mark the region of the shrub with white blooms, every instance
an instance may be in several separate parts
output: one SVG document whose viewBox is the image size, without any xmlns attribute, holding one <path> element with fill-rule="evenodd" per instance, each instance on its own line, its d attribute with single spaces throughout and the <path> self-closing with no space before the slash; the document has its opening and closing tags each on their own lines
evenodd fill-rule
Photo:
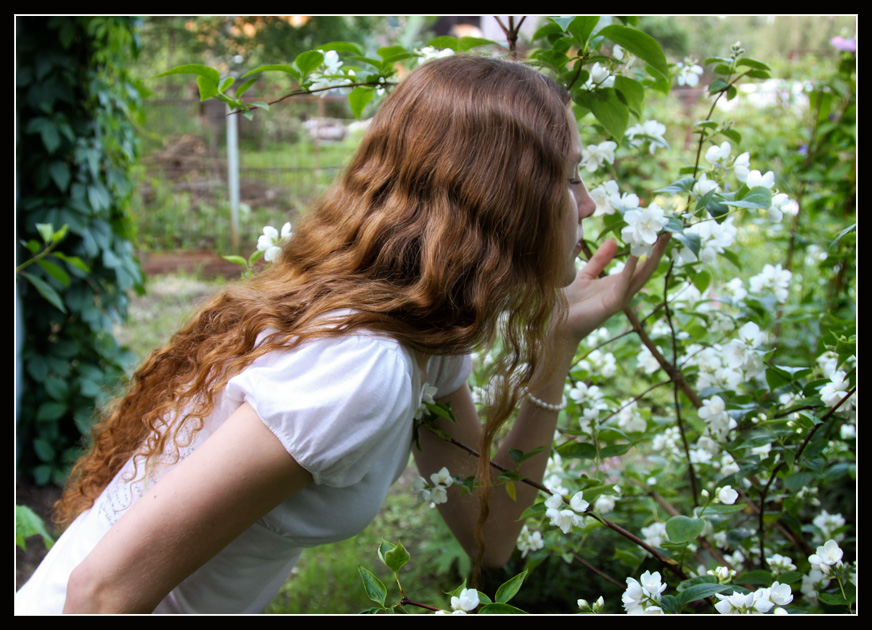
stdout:
<svg viewBox="0 0 872 630">
<path fill-rule="evenodd" d="M 450 604 L 427 608 L 455 614 L 517 611 L 508 602 L 521 589 L 548 589 L 547 576 L 576 570 L 578 590 L 566 604 L 574 612 L 777 614 L 857 611 L 854 506 L 835 503 L 856 477 L 856 285 L 854 199 L 856 101 L 851 49 L 838 47 L 842 62 L 827 80 L 808 81 L 805 94 L 819 109 L 784 113 L 778 125 L 762 125 L 753 143 L 742 137 L 741 120 L 720 120 L 722 103 L 743 102 L 742 85 L 771 78 L 771 69 L 735 43 L 726 55 L 671 64 L 655 39 L 635 28 L 630 17 L 603 24 L 597 16 L 548 17 L 533 37 L 529 59 L 569 89 L 585 140 L 580 164 L 597 211 L 585 224 L 585 258 L 607 239 L 619 240 L 621 250 L 603 274 L 611 277 L 623 269 L 627 255 L 647 257 L 662 234 L 671 234 L 668 250 L 648 285 L 616 316 L 583 341 L 571 369 L 543 482 L 534 485 L 510 467 L 494 466 L 493 482 L 513 496 L 518 484 L 531 483 L 541 492 L 524 514 L 513 565 L 524 568 L 490 596 L 465 584 L 450 593 Z M 303 92 L 357 81 L 348 98 L 355 116 L 397 78 L 399 65 L 414 66 L 433 57 L 465 52 L 484 44 L 484 40 L 447 37 L 415 50 L 389 45 L 368 56 L 359 46 L 340 42 L 279 69 L 294 75 Z M 699 87 L 707 100 L 704 116 L 667 128 L 648 105 L 673 84 Z M 419 501 L 432 506 L 447 500 L 449 486 L 474 491 L 475 480 L 452 477 L 446 469 L 412 484 Z M 274 260 L 291 227 L 264 229 L 257 250 L 268 262 Z M 487 378 L 494 357 L 479 354 L 469 385 L 477 399 L 491 388 Z M 378 578 L 360 570 L 375 612 L 394 611 Z M 378 555 L 396 573 L 408 557 L 403 547 L 384 544 Z M 425 399 L 415 430 L 427 430 L 429 416 L 450 416 L 450 410 Z M 510 454 L 519 465 L 537 452 Z M 239 99 L 237 106 L 248 114 L 251 107 Z M 767 156 L 767 143 L 781 148 Z"/>
</svg>

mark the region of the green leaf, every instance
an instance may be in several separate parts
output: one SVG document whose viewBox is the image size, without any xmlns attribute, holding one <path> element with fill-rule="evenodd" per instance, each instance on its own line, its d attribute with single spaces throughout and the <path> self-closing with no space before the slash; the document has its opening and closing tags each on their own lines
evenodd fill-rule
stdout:
<svg viewBox="0 0 872 630">
<path fill-rule="evenodd" d="M 527 614 L 526 612 L 513 606 L 502 603 L 491 603 L 483 606 L 479 609 L 478 614 Z"/>
<path fill-rule="evenodd" d="M 664 78 L 668 78 L 670 74 L 665 54 L 659 43 L 653 38 L 645 33 L 636 29 L 616 24 L 612 24 L 598 31 L 598 35 L 604 37 L 617 44 L 647 63 Z"/>
<path fill-rule="evenodd" d="M 324 54 L 318 51 L 308 51 L 300 54 L 295 58 L 294 65 L 299 71 L 299 79 L 302 80 L 310 73 L 319 67 L 324 62 Z"/>
<path fill-rule="evenodd" d="M 737 60 L 736 65 L 742 67 L 749 67 L 758 70 L 770 71 L 770 67 L 765 63 L 755 59 L 751 58 L 741 58 Z"/>
<path fill-rule="evenodd" d="M 673 233 L 673 237 L 683 244 L 698 257 L 701 246 L 701 237 L 697 234 L 686 234 L 680 231 Z"/>
<path fill-rule="evenodd" d="M 741 207 L 753 209 L 768 209 L 772 204 L 772 196 L 771 192 L 768 188 L 761 186 L 753 188 L 740 198 L 732 200 L 725 198 L 724 203 L 731 206 Z"/>
<path fill-rule="evenodd" d="M 70 277 L 62 268 L 48 260 L 38 260 L 37 263 L 47 274 L 64 286 L 68 286 L 70 283 Z"/>
<path fill-rule="evenodd" d="M 582 459 L 595 459 L 597 456 L 597 451 L 595 445 L 588 443 L 583 443 L 571 442 L 561 446 L 557 449 L 561 457 L 577 458 Z"/>
<path fill-rule="evenodd" d="M 689 603 L 710 597 L 726 590 L 733 590 L 735 587 L 731 585 L 721 584 L 696 584 L 685 589 L 679 593 L 676 600 L 676 604 L 679 608 Z"/>
<path fill-rule="evenodd" d="M 684 177 L 660 189 L 653 191 L 656 193 L 679 194 L 688 192 L 692 189 L 694 182 L 694 177 Z"/>
<path fill-rule="evenodd" d="M 354 88 L 348 97 L 348 101 L 353 113 L 358 120 L 362 118 L 362 114 L 364 109 L 372 100 L 375 94 L 374 89 L 362 86 L 359 86 Z"/>
<path fill-rule="evenodd" d="M 207 100 L 219 92 L 220 74 L 217 70 L 208 66 L 197 64 L 188 64 L 186 65 L 178 66 L 167 71 L 154 76 L 153 78 L 157 78 L 177 74 L 193 74 L 197 75 L 197 82 L 200 92 L 200 100 L 203 101 Z"/>
<path fill-rule="evenodd" d="M 674 543 L 683 543 L 691 541 L 697 538 L 702 532 L 705 526 L 705 520 L 679 515 L 669 519 L 666 523 L 665 528 L 670 541 Z"/>
<path fill-rule="evenodd" d="M 644 100 L 645 90 L 644 86 L 639 82 L 619 74 L 615 79 L 615 89 L 621 99 L 635 116 L 639 117 L 642 113 Z"/>
<path fill-rule="evenodd" d="M 245 258 L 237 255 L 227 255 L 221 257 L 228 261 L 245 267 L 248 264 Z"/>
<path fill-rule="evenodd" d="M 51 422 L 59 419 L 66 413 L 67 407 L 65 404 L 58 402 L 43 402 L 37 410 L 36 419 L 39 422 Z"/>
<path fill-rule="evenodd" d="M 380 557 L 386 566 L 396 573 L 411 559 L 409 554 L 402 544 L 392 545 L 383 540 L 378 551 Z"/>
<path fill-rule="evenodd" d="M 236 94 L 237 98 L 241 97 L 253 84 L 257 82 L 258 76 L 244 82 L 236 88 Z"/>
<path fill-rule="evenodd" d="M 592 33 L 599 21 L 599 16 L 595 15 L 590 15 L 586 16 L 574 16 L 567 22 L 558 17 L 554 20 L 562 20 L 557 24 L 561 24 L 565 31 L 571 34 L 576 45 L 583 50 L 586 50 Z"/>
<path fill-rule="evenodd" d="M 21 276 L 28 280 L 36 289 L 41 296 L 63 313 L 67 313 L 66 308 L 58 293 L 53 288 L 40 278 L 24 272 L 19 272 Z"/>
<path fill-rule="evenodd" d="M 361 566 L 358 567 L 363 582 L 365 591 L 369 599 L 379 604 L 384 607 L 387 594 L 387 590 L 383 583 L 370 571 Z"/>
<path fill-rule="evenodd" d="M 284 64 L 272 64 L 259 67 L 242 75 L 241 79 L 264 72 L 273 72 L 275 71 L 290 74 L 295 80 L 299 80 L 300 76 L 300 73 L 298 69 L 292 66 Z M 247 84 L 243 84 L 247 88 Z M 236 95 L 240 95 L 238 91 Z"/>
<path fill-rule="evenodd" d="M 706 508 L 700 507 L 694 508 L 695 515 L 702 513 L 706 516 L 715 515 L 725 515 L 740 512 L 744 510 L 746 506 L 739 504 L 734 505 L 714 504 L 710 504 L 704 507 Z"/>
<path fill-rule="evenodd" d="M 53 236 L 54 232 L 53 225 L 49 223 L 38 223 L 36 226 L 37 230 L 44 242 L 44 243 L 48 244 L 53 241 Z"/>
<path fill-rule="evenodd" d="M 32 443 L 34 450 L 41 461 L 47 463 L 51 463 L 54 459 L 55 455 L 55 451 L 51 444 L 47 440 L 40 438 L 35 438 Z"/>
<path fill-rule="evenodd" d="M 622 141 L 629 123 L 629 109 L 621 100 L 614 88 L 592 90 L 584 103 L 597 119 L 619 144 Z"/>
<path fill-rule="evenodd" d="M 495 602 L 500 603 L 505 603 L 511 600 L 516 595 L 523 583 L 526 577 L 528 571 L 524 571 L 508 580 L 499 587 L 495 595 Z"/>
<path fill-rule="evenodd" d="M 219 86 L 217 81 L 213 81 L 211 77 L 201 75 L 196 78 L 201 101 L 205 101 L 219 94 Z"/>
<path fill-rule="evenodd" d="M 347 52 L 360 55 L 364 52 L 359 45 L 352 42 L 342 41 L 334 41 L 317 47 L 317 50 L 343 52 Z"/>
<path fill-rule="evenodd" d="M 42 539 L 46 549 L 50 549 L 54 542 L 48 532 L 42 519 L 29 507 L 22 505 L 16 505 L 16 545 L 24 550 L 26 540 L 32 536 L 39 535 Z"/>
<path fill-rule="evenodd" d="M 51 177 L 55 184 L 61 192 L 66 192 L 68 186 L 71 178 L 70 170 L 66 163 L 57 161 L 52 163 L 48 166 L 48 170 Z"/>
<path fill-rule="evenodd" d="M 702 269 L 694 273 L 689 273 L 691 281 L 696 289 L 703 295 L 711 282 L 711 275 L 706 269 Z"/>
</svg>

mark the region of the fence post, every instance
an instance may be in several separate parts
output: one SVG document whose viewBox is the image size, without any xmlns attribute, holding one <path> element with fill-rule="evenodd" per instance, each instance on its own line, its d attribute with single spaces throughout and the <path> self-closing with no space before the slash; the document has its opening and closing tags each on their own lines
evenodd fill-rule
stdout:
<svg viewBox="0 0 872 630">
<path fill-rule="evenodd" d="M 239 245 L 239 170 L 237 132 L 237 115 L 229 114 L 230 110 L 227 106 L 226 125 L 226 133 L 229 199 L 231 216 L 231 244 L 233 253 L 238 253 Z"/>
</svg>

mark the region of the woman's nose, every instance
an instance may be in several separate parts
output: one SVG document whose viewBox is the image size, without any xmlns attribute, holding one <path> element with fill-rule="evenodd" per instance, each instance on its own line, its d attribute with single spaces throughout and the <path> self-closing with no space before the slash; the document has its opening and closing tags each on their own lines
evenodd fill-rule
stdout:
<svg viewBox="0 0 872 630">
<path fill-rule="evenodd" d="M 590 196 L 586 188 L 582 184 L 581 190 L 576 193 L 576 200 L 578 205 L 579 219 L 580 221 L 593 215 L 596 209 L 596 204 Z"/>
</svg>

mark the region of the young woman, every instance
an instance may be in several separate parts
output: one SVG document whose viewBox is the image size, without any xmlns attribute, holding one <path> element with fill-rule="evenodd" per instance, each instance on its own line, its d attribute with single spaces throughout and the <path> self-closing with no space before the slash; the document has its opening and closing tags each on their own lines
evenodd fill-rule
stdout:
<svg viewBox="0 0 872 630">
<path fill-rule="evenodd" d="M 517 407 L 519 415 L 494 460 L 512 467 L 508 449 L 530 450 L 551 444 L 566 375 L 579 341 L 625 305 L 653 273 L 666 245 L 663 239 L 643 264 L 631 257 L 621 274 L 598 278 L 617 250 L 610 240 L 576 273 L 582 222 L 595 208 L 578 175 L 582 146 L 566 93 L 543 75 L 518 63 L 477 56 L 455 56 L 428 62 L 409 75 L 381 107 L 348 168 L 321 201 L 302 218 L 279 260 L 249 281 L 232 286 L 214 299 L 139 370 L 127 395 L 95 430 L 92 451 L 77 464 L 58 510 L 66 531 L 16 598 L 17 612 L 261 612 L 278 591 L 303 548 L 351 537 L 372 521 L 412 451 L 425 477 L 445 466 L 454 475 L 477 474 L 485 489 L 477 495 L 452 494 L 441 513 L 468 552 L 485 566 L 500 566 L 510 557 L 520 528 L 518 516 L 534 500 L 536 491 L 519 483 L 517 501 L 489 483 L 489 464 L 422 427 L 420 449 L 413 447 L 413 431 L 425 384 L 436 388 L 436 399 L 451 404 L 457 423 L 435 423 L 458 441 L 488 453 L 496 431 Z M 491 348 L 498 340 L 501 352 L 493 370 L 493 398 L 482 426 L 467 385 L 471 351 Z M 523 464 L 520 474 L 540 480 L 548 457 L 547 449 Z"/>
</svg>

